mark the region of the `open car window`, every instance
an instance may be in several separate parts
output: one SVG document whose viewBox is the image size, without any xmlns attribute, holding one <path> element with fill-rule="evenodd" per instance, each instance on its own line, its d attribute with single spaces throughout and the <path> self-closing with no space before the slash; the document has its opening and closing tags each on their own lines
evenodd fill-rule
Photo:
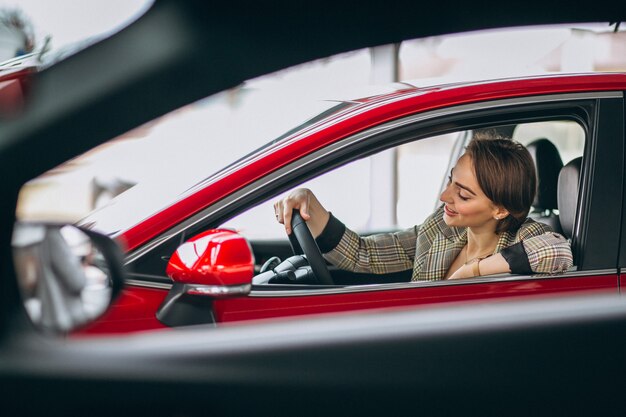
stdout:
<svg viewBox="0 0 626 417">
<path fill-rule="evenodd" d="M 353 162 L 298 185 L 313 190 L 320 200 L 326 203 L 335 216 L 348 222 L 353 230 L 363 234 L 407 228 L 420 223 L 440 205 L 439 197 L 450 169 L 454 164 L 471 138 L 473 132 L 464 130 L 430 137 L 411 142 Z M 540 139 L 546 139 L 555 145 L 564 164 L 584 154 L 585 132 L 576 121 L 557 121 L 525 123 L 508 128 L 513 130 L 512 139 L 526 145 Z M 256 240 L 285 238 L 284 227 L 273 222 L 273 203 L 288 195 L 289 190 L 225 222 L 221 227 L 233 229 L 252 241 Z M 349 193 L 344 187 L 348 183 Z"/>
<path fill-rule="evenodd" d="M 345 220 L 353 230 L 366 234 L 382 231 L 390 231 L 409 227 L 424 220 L 438 204 L 438 197 L 451 160 L 454 155 L 455 145 L 463 141 L 468 132 L 462 131 L 437 136 L 405 144 L 353 162 L 310 180 L 299 185 L 313 190 L 318 198 L 325 203 L 335 216 Z M 289 193 L 286 192 L 226 222 L 222 227 L 234 229 L 250 240 L 277 239 L 285 239 L 284 227 L 273 221 L 273 203 Z"/>
<path fill-rule="evenodd" d="M 448 174 L 477 130 L 468 129 L 421 138 L 351 162 L 296 186 L 311 189 L 326 208 L 350 228 L 362 235 L 403 230 L 419 224 L 441 204 L 439 197 L 447 179 Z M 275 221 L 273 203 L 291 192 L 286 191 L 232 218 L 220 226 L 234 230 L 244 236 L 250 241 L 255 252 L 257 271 L 271 257 L 277 255 L 283 259 L 291 255 L 291 248 L 285 235 L 284 226 Z M 565 165 L 572 160 L 583 156 L 585 147 L 585 130 L 578 122 L 571 120 L 551 120 L 499 126 L 491 126 L 487 129 L 504 137 L 510 137 L 526 146 L 534 147 L 538 142 L 554 144 L 556 154 Z M 561 233 L 558 207 L 541 207 L 543 200 L 556 200 L 557 187 L 555 174 L 551 174 L 551 178 L 541 172 L 546 168 L 537 166 L 539 181 L 554 182 L 549 192 L 552 196 L 542 196 L 542 201 L 536 201 L 537 207 L 532 207 L 528 217 L 548 225 L 555 231 Z M 395 275 L 389 278 L 362 275 L 354 276 L 344 271 L 336 271 L 331 265 L 331 273 L 340 276 L 338 284 L 374 284 L 409 280 L 411 274 Z M 559 166 L 550 169 L 558 174 Z M 541 160 L 535 164 L 546 164 Z"/>
</svg>

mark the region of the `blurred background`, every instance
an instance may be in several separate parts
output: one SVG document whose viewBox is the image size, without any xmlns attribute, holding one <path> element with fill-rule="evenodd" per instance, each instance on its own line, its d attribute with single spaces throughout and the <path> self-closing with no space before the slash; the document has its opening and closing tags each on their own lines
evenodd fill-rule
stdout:
<svg viewBox="0 0 626 417">
<path fill-rule="evenodd" d="M 78 222 L 96 209 L 101 213 L 98 227 L 107 232 L 123 230 L 176 200 L 188 189 L 227 165 L 342 101 L 394 90 L 388 84 L 407 82 L 417 86 L 459 81 L 478 80 L 561 72 L 626 71 L 626 33 L 606 22 L 587 25 L 519 28 L 506 30 L 476 32 L 413 40 L 350 52 L 301 65 L 248 81 L 234 88 L 182 108 L 123 135 L 32 180 L 22 188 L 17 214 L 19 218 Z M 139 0 L 57 0 L 53 2 L 21 0 L 17 2 L 0 1 L 0 61 L 36 55 L 43 68 L 128 25 L 150 6 L 150 2 Z M 387 152 L 354 164 L 342 172 L 343 179 L 355 185 L 348 199 L 343 189 L 331 186 L 337 178 L 322 179 L 310 186 L 323 193 L 323 201 L 333 201 L 329 208 L 340 217 L 357 205 L 367 209 L 351 215 L 351 228 L 365 230 L 406 227 L 419 222 L 436 204 L 440 181 L 434 181 L 422 208 L 415 208 L 416 201 L 404 202 L 411 195 L 409 183 L 392 183 L 408 176 L 402 171 L 417 166 L 426 174 L 444 164 L 455 138 L 440 138 L 397 151 Z M 260 224 L 249 236 L 278 237 L 285 232 L 273 222 L 272 209 L 261 206 L 238 223 L 235 219 L 227 225 L 242 230 L 249 224 Z M 373 203 L 381 198 L 391 201 L 382 209 Z"/>
</svg>

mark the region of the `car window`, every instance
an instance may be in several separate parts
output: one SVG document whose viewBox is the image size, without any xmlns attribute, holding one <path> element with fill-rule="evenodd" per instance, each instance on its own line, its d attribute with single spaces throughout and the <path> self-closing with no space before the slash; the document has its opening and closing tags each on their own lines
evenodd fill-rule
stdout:
<svg viewBox="0 0 626 417">
<path fill-rule="evenodd" d="M 362 235 L 406 229 L 422 223 L 441 203 L 439 197 L 446 183 L 449 170 L 454 166 L 472 137 L 488 135 L 514 138 L 526 146 L 540 139 L 552 141 L 564 163 L 583 155 L 585 140 L 585 131 L 581 125 L 571 120 L 556 120 L 489 127 L 482 129 L 464 130 L 427 137 L 400 145 L 347 164 L 298 185 L 312 190 L 323 205 L 351 229 Z M 257 272 L 263 270 L 262 265 L 275 255 L 283 259 L 291 254 L 283 226 L 275 221 L 273 203 L 292 191 L 286 191 L 240 214 L 221 225 L 236 231 L 251 241 L 257 263 Z M 561 164 L 551 169 L 539 169 L 538 164 L 544 164 L 545 158 L 535 156 L 540 151 L 531 151 L 538 172 L 538 182 L 554 184 L 547 191 L 539 193 L 529 212 L 529 217 L 548 226 L 557 233 L 562 233 L 558 208 L 555 204 L 551 206 L 545 201 L 557 201 L 557 179 Z M 335 283 L 360 285 L 371 283 L 397 282 L 407 280 L 408 276 L 397 273 L 391 274 L 389 279 L 376 276 L 360 277 L 346 271 L 334 270 Z M 284 242 L 280 254 L 269 241 Z"/>
<path fill-rule="evenodd" d="M 304 183 L 300 186 L 314 190 L 315 194 L 336 217 L 348 220 L 352 229 L 364 234 L 410 227 L 426 218 L 438 204 L 438 197 L 452 154 L 455 143 L 462 138 L 465 132 L 455 132 L 408 143 L 346 165 Z M 249 239 L 284 239 L 284 228 L 272 221 L 274 212 L 273 203 L 285 196 L 288 192 L 280 195 L 253 208 L 230 220 L 221 226 L 236 230 Z"/>
<path fill-rule="evenodd" d="M 23 220 L 44 219 L 87 223 L 99 231 L 110 234 L 133 226 L 152 214 L 176 201 L 216 173 L 247 155 L 284 138 L 288 134 L 316 123 L 320 117 L 327 117 L 350 106 L 348 103 L 305 99 L 298 107 L 287 102 L 268 97 L 265 91 L 242 87 L 234 90 L 193 103 L 114 139 L 30 181 L 22 187 L 17 209 L 17 217 Z M 252 124 L 245 122 L 255 117 L 264 119 L 264 123 Z M 232 96 L 233 103 L 228 102 L 228 95 Z"/>
<path fill-rule="evenodd" d="M 440 204 L 439 197 L 449 171 L 462 152 L 464 146 L 454 146 L 459 142 L 466 145 L 472 137 L 472 131 L 459 131 L 430 137 L 407 143 L 346 165 L 301 184 L 299 186 L 311 189 L 326 208 L 357 232 L 364 234 L 404 229 L 420 223 Z M 575 158 L 583 155 L 585 136 L 583 128 L 574 121 L 561 120 L 529 123 L 503 127 L 503 131 L 512 132 L 512 138 L 525 145 L 542 138 L 548 139 L 555 145 L 565 164 Z M 221 226 L 236 230 L 250 240 L 263 239 L 281 239 L 285 237 L 283 227 L 273 221 L 273 203 L 287 195 L 289 190 L 231 219 Z"/>
<path fill-rule="evenodd" d="M 535 140 L 543 138 L 550 140 L 557 148 L 564 164 L 566 164 L 575 158 L 583 155 L 585 140 L 585 136 L 584 131 L 579 124 L 573 121 L 550 121 L 548 122 L 543 122 L 527 123 L 517 126 L 513 132 L 512 138 L 525 145 L 527 145 Z"/>
</svg>

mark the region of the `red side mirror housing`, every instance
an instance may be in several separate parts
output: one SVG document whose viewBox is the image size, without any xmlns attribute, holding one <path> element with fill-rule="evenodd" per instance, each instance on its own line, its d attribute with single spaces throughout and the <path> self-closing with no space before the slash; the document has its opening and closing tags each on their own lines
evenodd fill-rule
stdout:
<svg viewBox="0 0 626 417">
<path fill-rule="evenodd" d="M 206 286 L 212 287 L 213 292 L 218 287 L 226 287 L 250 285 L 254 272 L 254 258 L 250 245 L 246 239 L 233 231 L 224 229 L 211 229 L 190 239 L 179 247 L 170 259 L 166 271 L 167 275 L 177 283 L 190 284 L 200 289 Z M 195 293 L 192 288 L 188 293 Z M 207 293 L 200 291 L 199 295 Z"/>
</svg>

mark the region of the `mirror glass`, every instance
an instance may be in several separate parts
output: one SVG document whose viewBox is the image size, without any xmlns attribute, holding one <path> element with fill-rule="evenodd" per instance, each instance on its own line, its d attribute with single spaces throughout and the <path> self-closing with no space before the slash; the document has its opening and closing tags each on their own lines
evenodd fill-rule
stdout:
<svg viewBox="0 0 626 417">
<path fill-rule="evenodd" d="M 33 323 L 45 330 L 57 332 L 68 332 L 88 323 L 103 313 L 109 305 L 112 295 L 112 281 L 105 257 L 92 238 L 84 231 L 72 225 L 58 225 L 23 223 L 16 223 L 12 243 L 15 268 L 25 308 Z"/>
</svg>

